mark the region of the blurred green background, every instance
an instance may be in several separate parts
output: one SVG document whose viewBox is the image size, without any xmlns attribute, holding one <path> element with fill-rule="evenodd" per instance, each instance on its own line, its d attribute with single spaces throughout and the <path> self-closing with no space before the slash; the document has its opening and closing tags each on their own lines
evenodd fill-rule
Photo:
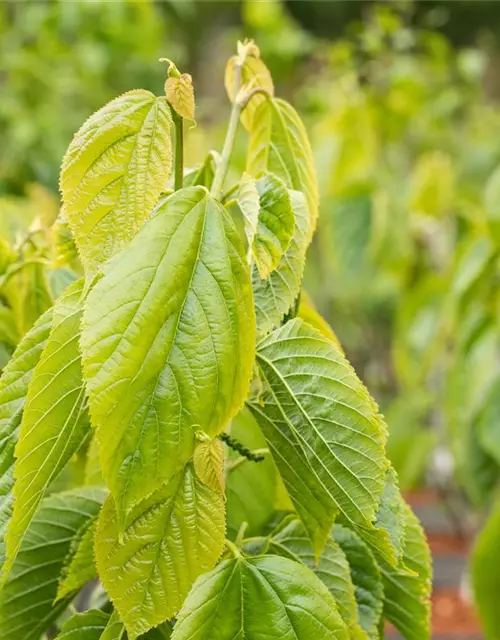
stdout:
<svg viewBox="0 0 500 640">
<path fill-rule="evenodd" d="M 332 2 L 268 0 L 141 2 L 4 2 L 0 6 L 0 369 L 23 334 L 80 269 L 71 238 L 59 211 L 57 186 L 60 161 L 73 134 L 90 114 L 119 93 L 139 86 L 161 94 L 167 68 L 157 60 L 166 55 L 193 76 L 197 99 L 197 126 L 187 131 L 187 165 L 201 161 L 212 145 L 220 149 L 229 107 L 222 83 L 224 68 L 238 38 L 254 37 L 274 78 L 278 94 L 294 102 L 305 121 L 313 144 L 321 192 L 321 220 L 310 254 L 305 286 L 322 315 L 331 323 L 351 361 L 381 405 L 390 426 L 389 451 L 405 489 L 425 484 L 452 485 L 479 511 L 488 504 L 500 477 L 500 370 L 499 292 L 500 202 L 500 78 L 498 71 L 500 36 L 500 5 L 496 2 Z M 236 164 L 243 162 L 245 137 L 237 140 Z"/>
</svg>

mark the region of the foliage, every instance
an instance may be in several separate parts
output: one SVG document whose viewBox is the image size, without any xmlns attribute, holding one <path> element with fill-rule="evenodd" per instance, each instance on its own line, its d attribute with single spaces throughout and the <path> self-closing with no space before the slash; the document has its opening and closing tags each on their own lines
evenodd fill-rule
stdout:
<svg viewBox="0 0 500 640">
<path fill-rule="evenodd" d="M 229 64 L 231 114 L 221 155 L 211 154 L 200 170 L 188 169 L 183 186 L 183 116 L 194 116 L 191 81 L 171 64 L 168 78 L 182 79 L 183 87 L 166 84 L 166 97 L 138 89 L 121 95 L 92 115 L 75 135 L 64 158 L 60 181 L 67 243 L 77 245 L 82 273 L 23 335 L 0 380 L 2 526 L 7 529 L 0 603 L 0 627 L 4 640 L 34 640 L 54 625 L 62 639 L 83 640 L 149 637 L 255 639 L 270 635 L 286 638 L 377 638 L 387 618 L 408 638 L 429 638 L 430 559 L 424 533 L 403 498 L 385 450 L 387 427 L 378 407 L 346 358 L 333 332 L 302 293 L 302 273 L 318 216 L 316 172 L 305 126 L 292 105 L 274 96 L 272 82 L 255 43 L 245 41 Z M 249 133 L 246 171 L 228 190 L 225 184 L 240 120 Z M 102 596 L 87 597 L 98 577 Z M 411 626 L 401 609 L 411 611 Z M 66 473 L 76 465 L 80 474 Z"/>
</svg>

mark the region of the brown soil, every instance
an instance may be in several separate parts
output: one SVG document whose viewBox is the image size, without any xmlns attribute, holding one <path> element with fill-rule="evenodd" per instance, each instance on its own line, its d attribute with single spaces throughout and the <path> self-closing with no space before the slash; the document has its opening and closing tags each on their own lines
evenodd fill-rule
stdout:
<svg viewBox="0 0 500 640">
<path fill-rule="evenodd" d="M 479 623 L 476 615 L 471 605 L 464 601 L 457 590 L 451 589 L 442 589 L 433 595 L 432 620 L 433 637 L 445 636 L 451 638 L 462 638 L 481 637 L 481 633 Z"/>
</svg>

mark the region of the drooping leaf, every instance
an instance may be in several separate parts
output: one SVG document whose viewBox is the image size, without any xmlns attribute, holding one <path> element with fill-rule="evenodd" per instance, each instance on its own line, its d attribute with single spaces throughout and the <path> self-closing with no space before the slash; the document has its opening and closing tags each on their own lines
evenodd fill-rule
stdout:
<svg viewBox="0 0 500 640">
<path fill-rule="evenodd" d="M 260 58 L 254 55 L 247 55 L 241 68 L 241 86 L 251 90 L 259 88 L 265 89 L 272 97 L 274 94 L 274 84 L 270 73 L 266 65 Z M 241 122 L 247 130 L 251 130 L 255 113 L 260 104 L 268 100 L 265 95 L 257 93 L 251 99 L 241 114 Z M 227 64 L 224 79 L 226 91 L 231 102 L 234 102 L 236 96 L 235 91 L 235 71 L 236 65 L 240 63 L 239 56 L 232 56 Z"/>
<path fill-rule="evenodd" d="M 84 315 L 82 343 L 84 368 L 93 423 L 97 428 L 104 477 L 114 497 L 121 518 L 135 504 L 167 481 L 192 456 L 196 431 L 202 431 L 212 437 L 218 434 L 239 409 L 246 395 L 254 359 L 254 311 L 248 272 L 240 239 L 225 209 L 202 187 L 191 187 L 176 192 L 165 201 L 127 249 L 114 260 L 105 277 L 98 282 L 89 295 Z"/>
<path fill-rule="evenodd" d="M 352 531 L 340 525 L 335 525 L 332 531 L 333 538 L 341 548 L 347 559 L 350 567 L 351 579 L 354 585 L 360 624 L 370 638 L 378 638 L 378 626 L 382 615 L 384 595 L 380 570 L 373 555 L 367 545 Z"/>
<path fill-rule="evenodd" d="M 99 575 L 127 629 L 130 640 L 134 640 L 142 633 L 175 615 L 180 608 L 195 579 L 202 573 L 213 568 L 223 549 L 225 534 L 225 509 L 223 493 L 215 491 L 199 480 L 191 466 L 187 465 L 184 471 L 173 477 L 168 484 L 134 508 L 127 519 L 122 540 L 120 536 L 116 511 L 112 497 L 107 498 L 100 517 L 95 543 L 95 551 Z"/>
<path fill-rule="evenodd" d="M 289 247 L 295 230 L 295 218 L 288 190 L 280 180 L 271 174 L 267 174 L 256 180 L 256 186 L 259 196 L 259 210 L 257 230 L 253 240 L 253 251 L 260 276 L 263 279 L 267 278 L 279 265 L 283 256 Z"/>
<path fill-rule="evenodd" d="M 12 511 L 13 504 L 14 466 L 14 452 L 29 384 L 51 330 L 53 313 L 51 309 L 40 317 L 33 327 L 24 337 L 3 372 L 0 382 L 0 566 L 3 565 L 5 550 L 5 534 Z"/>
<path fill-rule="evenodd" d="M 236 559 L 223 561 L 214 570 L 198 579 L 190 593 L 180 613 L 171 640 L 260 640 L 264 638 L 278 638 L 282 640 L 347 640 L 349 636 L 347 629 L 338 612 L 333 597 L 323 583 L 305 566 L 286 558 L 271 555 L 244 559 L 240 557 Z"/>
<path fill-rule="evenodd" d="M 385 427 L 375 403 L 339 349 L 314 329 L 299 319 L 294 319 L 262 340 L 258 346 L 257 362 L 266 387 L 260 403 L 252 401 L 250 407 L 262 429 L 289 494 L 313 543 L 315 554 L 319 557 L 337 513 L 360 531 L 375 532 L 374 522 L 379 501 L 384 486 L 387 463 L 384 453 Z"/>
<path fill-rule="evenodd" d="M 97 520 L 86 524 L 83 532 L 79 533 L 73 540 L 60 577 L 57 595 L 57 599 L 60 600 L 68 595 L 77 591 L 89 582 L 97 577 L 97 572 L 94 560 L 94 541 L 97 525 Z"/>
<path fill-rule="evenodd" d="M 222 442 L 216 439 L 202 441 L 196 446 L 193 459 L 193 463 L 196 474 L 201 481 L 215 491 L 219 491 L 220 493 L 224 493 L 225 484 L 224 477 L 224 452 Z"/>
<path fill-rule="evenodd" d="M 167 79 L 165 83 L 165 94 L 167 99 L 177 114 L 186 119 L 193 120 L 195 113 L 195 98 L 191 74 L 184 73 L 179 76 L 172 76 Z"/>
<path fill-rule="evenodd" d="M 76 614 L 67 620 L 63 625 L 60 632 L 56 637 L 56 640 L 101 640 L 109 619 L 109 615 L 103 611 L 92 609 L 82 613 Z"/>
<path fill-rule="evenodd" d="M 300 118 L 291 105 L 280 99 L 268 100 L 264 99 L 254 112 L 252 120 L 246 171 L 255 177 L 261 172 L 267 170 L 281 179 L 288 188 L 304 192 L 310 215 L 309 241 L 315 228 L 318 215 L 318 190 L 312 152 L 305 128 Z"/>
<path fill-rule="evenodd" d="M 274 463 L 270 456 L 266 456 L 263 461 L 256 463 L 247 461 L 228 473 L 226 494 L 227 498 L 227 516 L 228 534 L 234 538 L 243 522 L 247 522 L 248 527 L 246 533 L 250 536 L 262 534 L 262 527 L 271 519 L 276 507 L 277 481 L 277 471 Z M 231 434 L 251 450 L 267 448 L 266 440 L 252 414 L 247 408 L 243 408 L 232 421 Z M 229 465 L 240 456 L 236 452 L 230 451 Z"/>
<path fill-rule="evenodd" d="M 64 203 L 65 214 L 76 241 L 82 261 L 87 271 L 91 273 L 129 242 L 149 216 L 170 175 L 172 160 L 171 135 L 171 115 L 166 99 L 158 98 L 148 91 L 135 89 L 113 100 L 90 117 L 75 135 L 63 160 L 60 185 Z"/>
<path fill-rule="evenodd" d="M 295 230 L 289 247 L 283 256 L 278 266 L 265 281 L 260 278 L 257 267 L 253 268 L 252 276 L 257 324 L 259 334 L 265 334 L 279 326 L 299 295 L 300 291 L 310 228 L 310 222 L 305 199 L 302 193 L 291 190 L 290 195 L 295 221 Z"/>
<path fill-rule="evenodd" d="M 270 537 L 268 552 L 274 554 L 286 557 L 303 563 L 311 569 L 327 587 L 335 599 L 339 613 L 349 629 L 352 638 L 368 638 L 359 625 L 357 604 L 349 566 L 345 555 L 339 546 L 331 536 L 327 541 L 325 547 L 318 561 L 316 563 L 314 552 L 309 538 L 305 529 L 300 521 L 294 516 L 289 516 Z"/>
<path fill-rule="evenodd" d="M 428 640 L 430 636 L 430 597 L 432 585 L 431 564 L 431 558 L 425 534 L 417 518 L 411 510 L 409 506 L 405 504 L 405 522 L 404 551 L 402 560 L 403 566 L 408 570 L 398 570 L 390 567 L 384 562 L 380 563 L 384 592 L 384 615 L 400 632 L 406 640 Z"/>
<path fill-rule="evenodd" d="M 73 538 L 85 523 L 97 516 L 106 492 L 105 489 L 83 488 L 52 495 L 44 500 L 29 527 L 13 566 L 0 591 L 0 637 L 4 640 L 38 640 L 42 634 L 67 606 L 69 599 L 67 598 L 54 604 L 57 592 L 59 576 L 68 553 Z"/>
<path fill-rule="evenodd" d="M 47 487 L 54 480 L 82 443 L 88 433 L 89 427 L 82 373 L 81 359 L 78 343 L 82 311 L 81 302 L 83 279 L 71 286 L 55 304 L 53 314 L 53 325 L 39 362 L 36 366 L 29 387 L 15 451 L 15 461 L 14 509 L 6 536 L 7 558 L 4 570 L 8 570 L 18 550 L 23 536 Z"/>
</svg>

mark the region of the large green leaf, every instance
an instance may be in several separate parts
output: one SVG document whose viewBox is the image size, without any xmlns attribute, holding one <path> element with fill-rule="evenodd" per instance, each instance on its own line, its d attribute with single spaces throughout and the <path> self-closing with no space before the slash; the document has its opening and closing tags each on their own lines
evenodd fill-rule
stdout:
<svg viewBox="0 0 500 640">
<path fill-rule="evenodd" d="M 81 302 L 83 279 L 72 285 L 56 303 L 53 314 L 53 327 L 30 382 L 15 452 L 16 460 L 14 471 L 15 478 L 13 515 L 6 536 L 7 557 L 5 571 L 9 568 L 16 554 L 23 536 L 47 487 L 54 480 L 82 443 L 87 434 L 89 428 L 78 341 L 82 311 Z"/>
<path fill-rule="evenodd" d="M 92 609 L 85 612 L 74 615 L 64 623 L 59 634 L 57 635 L 56 640 L 101 640 L 109 619 L 109 615 L 99 610 Z"/>
<path fill-rule="evenodd" d="M 350 636 L 337 610 L 335 601 L 325 585 L 304 565 L 285 558 L 271 555 L 246 559 L 240 558 L 224 561 L 215 569 L 197 580 L 180 613 L 171 640 L 260 640 L 264 638 L 278 638 L 282 640 L 347 640 Z"/>
<path fill-rule="evenodd" d="M 69 594 L 78 590 L 86 584 L 97 577 L 97 572 L 94 559 L 94 541 L 97 525 L 97 519 L 92 522 L 87 523 L 83 531 L 79 532 L 73 541 L 60 577 L 57 595 L 57 599 L 63 598 Z"/>
<path fill-rule="evenodd" d="M 289 247 L 282 257 L 276 269 L 264 281 L 260 278 L 257 266 L 253 268 L 252 277 L 258 332 L 264 334 L 279 326 L 285 316 L 289 311 L 300 293 L 310 226 L 310 222 L 304 195 L 297 191 L 290 191 L 290 198 L 295 220 L 295 230 Z"/>
<path fill-rule="evenodd" d="M 42 634 L 67 606 L 68 598 L 54 604 L 57 592 L 59 576 L 70 548 L 71 542 L 81 528 L 98 513 L 105 495 L 105 489 L 83 488 L 52 495 L 43 501 L 40 508 L 32 521 L 24 538 L 19 552 L 0 592 L 0 637 L 4 640 L 38 640 Z"/>
<path fill-rule="evenodd" d="M 283 556 L 304 563 L 316 574 L 327 587 L 335 599 L 338 610 L 344 622 L 348 625 L 351 637 L 357 639 L 368 638 L 359 625 L 357 604 L 348 561 L 342 550 L 332 537 L 328 539 L 324 549 L 318 561 L 316 561 L 312 545 L 305 529 L 300 521 L 294 516 L 290 516 L 270 535 L 269 553 Z"/>
<path fill-rule="evenodd" d="M 116 501 L 120 519 L 135 504 L 171 478 L 192 455 L 196 431 L 200 430 L 211 436 L 217 435 L 240 408 L 246 395 L 253 366 L 255 325 L 251 287 L 242 243 L 226 210 L 201 187 L 189 187 L 175 193 L 163 202 L 129 247 L 113 261 L 107 273 L 89 294 L 84 315 L 82 347 L 92 420 L 97 428 L 104 477 Z"/>
<path fill-rule="evenodd" d="M 278 480 L 276 467 L 271 457 L 267 455 L 264 460 L 258 463 L 247 461 L 228 472 L 226 493 L 227 497 L 227 519 L 228 533 L 234 538 L 243 522 L 247 522 L 248 527 L 246 533 L 251 536 L 262 533 L 262 528 L 271 518 L 275 510 Z M 267 448 L 266 441 L 260 429 L 249 409 L 243 408 L 232 421 L 231 434 L 248 448 L 252 450 Z M 237 453 L 230 451 L 229 465 L 239 457 Z"/>
<path fill-rule="evenodd" d="M 29 384 L 36 366 L 40 358 L 52 326 L 52 310 L 48 310 L 35 324 L 25 336 L 7 365 L 0 379 L 0 567 L 3 563 L 5 551 L 5 534 L 12 511 L 13 504 L 14 466 L 14 452 Z"/>
<path fill-rule="evenodd" d="M 147 91 L 135 89 L 113 100 L 90 117 L 75 135 L 63 160 L 60 185 L 64 202 L 65 215 L 72 230 L 84 265 L 88 271 L 92 272 L 127 243 L 149 216 L 170 175 L 172 162 L 171 135 L 171 114 L 165 98 L 159 98 Z"/>
<path fill-rule="evenodd" d="M 268 170 L 283 180 L 287 187 L 303 192 L 306 198 L 311 219 L 310 230 L 311 236 L 316 224 L 318 213 L 318 190 L 311 148 L 304 125 L 293 107 L 281 99 L 263 100 L 253 115 L 250 133 L 249 148 L 247 163 L 247 172 L 256 177 L 262 170 Z"/>
<path fill-rule="evenodd" d="M 431 558 L 425 534 L 417 518 L 413 513 L 409 506 L 405 504 L 405 520 L 404 551 L 402 561 L 405 568 L 398 570 L 390 567 L 385 563 L 380 563 L 384 590 L 384 615 L 400 632 L 406 640 L 425 640 L 430 638 L 430 597 L 432 585 L 431 580 Z"/>
<path fill-rule="evenodd" d="M 352 531 L 340 525 L 335 525 L 332 531 L 333 538 L 341 548 L 347 559 L 350 569 L 351 579 L 355 589 L 355 596 L 358 607 L 359 622 L 370 638 L 378 638 L 378 626 L 383 612 L 383 588 L 381 574 L 374 557 L 368 546 Z"/>
<path fill-rule="evenodd" d="M 115 505 L 111 497 L 106 501 L 99 520 L 95 543 L 95 551 L 99 575 L 123 622 L 131 640 L 175 615 L 179 610 L 195 579 L 202 573 L 213 568 L 223 549 L 225 534 L 225 508 L 223 494 L 210 488 L 199 479 L 190 464 L 164 487 L 133 509 L 128 518 L 122 539 L 120 535 Z"/>
<path fill-rule="evenodd" d="M 384 453 L 385 427 L 375 403 L 338 347 L 328 341 L 317 331 L 299 319 L 294 319 L 262 340 L 258 347 L 257 360 L 264 387 L 260 402 L 252 401 L 250 407 L 263 431 L 289 494 L 310 536 L 316 555 L 320 554 L 337 513 L 358 530 L 375 534 L 376 530 L 373 524 L 384 485 L 387 462 Z"/>
</svg>

